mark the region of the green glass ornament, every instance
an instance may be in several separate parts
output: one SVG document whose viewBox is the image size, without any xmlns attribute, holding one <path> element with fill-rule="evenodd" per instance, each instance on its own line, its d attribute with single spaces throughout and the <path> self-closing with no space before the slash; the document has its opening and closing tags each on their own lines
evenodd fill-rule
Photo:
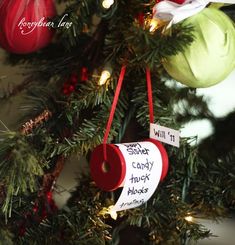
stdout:
<svg viewBox="0 0 235 245">
<path fill-rule="evenodd" d="M 167 72 L 176 80 L 190 87 L 196 88 L 207 87 L 214 85 L 222 81 L 232 72 L 235 67 L 235 30 L 234 25 L 230 18 L 220 10 L 210 8 L 206 8 L 194 16 L 187 19 L 182 24 L 194 26 L 194 34 L 195 39 L 184 51 L 172 56 L 167 57 L 163 62 L 163 65 Z"/>
</svg>

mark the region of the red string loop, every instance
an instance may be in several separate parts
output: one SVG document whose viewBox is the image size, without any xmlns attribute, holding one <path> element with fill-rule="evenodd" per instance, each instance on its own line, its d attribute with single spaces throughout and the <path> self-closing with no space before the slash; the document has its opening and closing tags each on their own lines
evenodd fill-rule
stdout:
<svg viewBox="0 0 235 245">
<path fill-rule="evenodd" d="M 149 117 L 150 123 L 154 123 L 154 113 L 153 106 L 152 91 L 152 86 L 151 77 L 150 70 L 147 66 L 146 71 L 147 88 L 148 99 L 149 111 Z"/>
<path fill-rule="evenodd" d="M 117 85 L 113 101 L 111 108 L 109 118 L 106 127 L 106 129 L 103 141 L 104 147 L 104 156 L 105 162 L 107 159 L 107 151 L 106 146 L 108 138 L 108 137 L 110 130 L 114 115 L 116 108 L 116 107 L 118 100 L 122 85 L 123 80 L 125 75 L 126 70 L 126 66 L 122 66 Z"/>
<path fill-rule="evenodd" d="M 111 127 L 114 115 L 119 97 L 120 92 L 121 90 L 122 84 L 125 74 L 126 70 L 126 66 L 122 66 L 118 81 L 114 97 L 110 111 L 110 113 L 109 118 L 107 123 L 104 137 L 103 142 L 103 148 L 104 156 L 104 160 L 107 161 L 107 143 L 108 137 Z M 149 117 L 150 123 L 153 123 L 154 121 L 153 98 L 152 100 L 152 89 L 151 78 L 150 69 L 148 68 L 146 68 L 146 72 L 147 88 L 148 99 L 149 109 Z"/>
</svg>

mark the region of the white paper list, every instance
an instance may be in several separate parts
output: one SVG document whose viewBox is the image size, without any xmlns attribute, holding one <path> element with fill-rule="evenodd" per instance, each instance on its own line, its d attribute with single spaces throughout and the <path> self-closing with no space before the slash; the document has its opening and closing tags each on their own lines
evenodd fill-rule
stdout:
<svg viewBox="0 0 235 245">
<path fill-rule="evenodd" d="M 152 196 L 156 189 L 160 180 L 161 175 L 162 171 L 162 158 L 160 152 L 155 144 L 151 142 L 145 141 L 147 142 L 137 142 L 131 143 L 117 144 L 117 145 L 122 153 L 126 162 L 126 173 L 124 185 L 123 189 L 119 198 L 115 205 L 113 206 L 112 211 L 119 211 L 123 210 L 137 207 L 145 203 Z"/>
</svg>

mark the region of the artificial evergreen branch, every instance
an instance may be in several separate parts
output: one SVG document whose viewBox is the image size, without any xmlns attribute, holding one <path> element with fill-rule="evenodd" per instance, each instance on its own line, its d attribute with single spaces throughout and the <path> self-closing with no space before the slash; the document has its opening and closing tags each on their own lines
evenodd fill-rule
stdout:
<svg viewBox="0 0 235 245">
<path fill-rule="evenodd" d="M 193 40 L 193 26 L 176 25 L 164 32 L 161 28 L 150 34 L 146 25 L 140 23 L 137 16 L 144 15 L 148 23 L 155 1 L 127 0 L 116 1 L 109 9 L 102 8 L 102 1 L 92 0 L 72 1 L 58 0 L 66 4 L 64 11 L 53 20 L 58 22 L 64 14 L 69 14 L 66 20 L 74 24 L 69 29 L 58 29 L 54 43 L 36 53 L 27 55 L 11 55 L 8 60 L 12 65 L 17 64 L 27 65 L 30 69 L 26 81 L 31 81 L 27 91 L 27 122 L 21 132 L 1 132 L 0 157 L 0 175 L 1 181 L 0 202 L 3 207 L 1 217 L 10 216 L 7 225 L 0 221 L 0 240 L 10 244 L 87 244 L 102 245 L 111 243 L 119 244 L 128 228 L 135 228 L 140 235 L 137 240 L 143 244 L 186 244 L 191 240 L 196 240 L 210 236 L 210 232 L 195 222 L 188 221 L 185 216 L 218 217 L 223 216 L 228 209 L 234 209 L 234 180 L 235 172 L 234 168 L 233 121 L 233 115 L 218 123 L 208 108 L 205 100 L 192 89 L 169 86 L 161 62 L 167 56 L 182 52 Z M 148 137 L 149 123 L 149 116 L 146 88 L 145 70 L 147 66 L 151 68 L 152 75 L 155 122 L 179 130 L 183 123 L 193 119 L 204 118 L 210 119 L 217 132 L 198 147 L 191 144 L 196 138 L 181 138 L 181 147 L 177 149 L 170 146 L 166 146 L 170 162 L 170 170 L 164 182 L 160 183 L 157 190 L 149 201 L 140 207 L 119 212 L 118 219 L 114 221 L 101 211 L 113 204 L 120 194 L 120 189 L 109 194 L 98 189 L 91 180 L 89 175 L 82 176 L 77 189 L 63 209 L 57 211 L 51 198 L 54 185 L 63 168 L 66 157 L 75 152 L 89 157 L 91 151 L 102 141 L 120 69 L 123 64 L 127 65 L 127 71 L 109 137 L 109 142 L 136 141 Z M 62 86 L 73 73 L 77 74 L 77 83 L 71 95 L 63 94 Z M 113 68 L 112 76 L 104 86 L 98 85 L 99 76 L 107 63 Z M 84 66 L 89 72 L 88 78 L 84 81 L 79 76 Z M 229 132 L 220 129 L 223 124 L 228 125 Z M 180 112 L 176 112 L 176 105 L 183 104 Z M 218 147 L 217 142 L 222 142 L 222 147 Z M 19 87 L 17 93 L 22 91 L 23 87 Z M 94 16 L 99 20 L 94 24 Z"/>
<path fill-rule="evenodd" d="M 12 208 L 13 196 L 21 195 L 26 194 L 37 191 L 39 187 L 39 179 L 44 173 L 43 169 L 47 164 L 47 162 L 41 158 L 36 151 L 29 142 L 26 136 L 15 132 L 8 131 L 6 132 L 2 132 L 1 135 L 2 142 L 0 146 L 0 165 L 1 169 L 0 174 L 1 180 L 4 184 L 5 187 L 6 197 L 2 206 L 2 209 L 5 214 L 10 217 Z"/>
<path fill-rule="evenodd" d="M 15 240 L 21 244 L 29 243 L 34 240 L 38 243 L 51 243 L 53 244 L 62 242 L 68 244 L 87 244 L 104 245 L 110 241 L 111 236 L 110 232 L 111 228 L 99 214 L 99 213 L 102 208 L 102 203 L 105 199 L 105 195 L 96 195 L 97 191 L 93 184 L 90 184 L 90 180 L 85 178 L 80 184 L 74 198 L 70 200 L 66 209 L 58 211 L 57 215 L 48 217 L 49 218 L 38 225 L 32 226 L 28 229 L 25 236 L 17 240 Z M 90 207 L 86 208 L 88 204 Z"/>
<path fill-rule="evenodd" d="M 111 101 L 107 99 L 106 102 L 94 111 L 90 118 L 83 121 L 71 138 L 66 138 L 62 144 L 58 145 L 58 149 L 53 154 L 64 154 L 66 155 L 74 151 L 78 151 L 81 155 L 87 154 L 89 150 L 93 149 L 96 146 L 102 142 L 103 135 L 107 120 L 107 115 L 110 111 Z M 112 125 L 112 129 L 110 133 L 110 140 L 117 135 L 117 132 L 120 127 L 124 114 L 124 110 L 128 107 L 124 96 L 121 96 L 120 101 L 123 101 L 117 106 L 115 117 Z"/>
<path fill-rule="evenodd" d="M 72 28 L 69 28 L 62 31 L 64 32 L 59 32 L 60 40 L 65 45 L 68 50 L 79 43 L 79 38 L 78 38 L 81 34 L 86 26 L 90 27 L 91 23 L 91 17 L 95 12 L 97 5 L 97 1 L 91 0 L 86 0 L 76 1 L 74 0 L 69 2 L 69 5 L 67 5 L 65 10 L 63 14 L 61 16 L 57 16 L 57 18 L 55 18 L 55 23 L 59 24 L 58 23 L 61 19 L 65 12 L 68 15 L 66 19 L 67 21 L 73 23 Z"/>
</svg>

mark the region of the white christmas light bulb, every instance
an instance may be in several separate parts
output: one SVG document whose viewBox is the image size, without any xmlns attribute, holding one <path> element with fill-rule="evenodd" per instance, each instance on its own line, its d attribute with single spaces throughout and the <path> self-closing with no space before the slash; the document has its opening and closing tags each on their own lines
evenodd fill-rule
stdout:
<svg viewBox="0 0 235 245">
<path fill-rule="evenodd" d="M 108 9 L 113 5 L 114 1 L 115 0 L 103 0 L 102 5 L 105 9 Z"/>
<path fill-rule="evenodd" d="M 112 210 L 113 206 L 112 204 L 110 207 L 109 205 L 108 212 L 106 212 L 110 215 L 112 219 L 117 220 L 118 215 L 116 211 Z"/>
<path fill-rule="evenodd" d="M 102 71 L 98 84 L 100 85 L 104 85 L 108 80 L 109 79 L 110 79 L 112 71 L 113 70 L 109 67 L 107 67 Z"/>
<path fill-rule="evenodd" d="M 194 220 L 193 216 L 189 216 L 191 215 L 187 216 L 186 215 L 185 220 L 188 222 L 193 222 Z"/>
<path fill-rule="evenodd" d="M 154 19 L 152 19 L 150 23 L 150 27 L 149 31 L 152 32 L 153 32 L 157 29 L 158 25 L 158 20 Z"/>
<path fill-rule="evenodd" d="M 114 206 L 115 205 L 112 205 L 108 207 L 104 207 L 99 213 L 100 215 L 104 216 L 108 214 L 110 215 L 112 219 L 116 220 L 118 216 L 117 212 L 113 210 L 112 210 Z"/>
</svg>

